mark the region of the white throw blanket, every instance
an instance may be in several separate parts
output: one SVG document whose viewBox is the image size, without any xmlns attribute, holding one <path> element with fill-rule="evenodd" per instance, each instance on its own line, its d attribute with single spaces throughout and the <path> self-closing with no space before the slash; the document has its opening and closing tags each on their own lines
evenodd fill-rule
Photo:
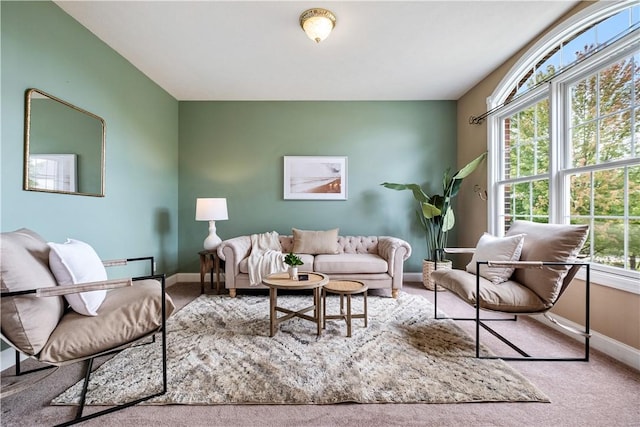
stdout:
<svg viewBox="0 0 640 427">
<path fill-rule="evenodd" d="M 279 236 L 277 232 L 273 231 L 268 233 L 256 234 L 251 234 L 252 249 L 248 259 L 248 269 L 250 286 L 255 286 L 262 283 L 262 277 L 277 272 L 286 271 L 282 249 L 279 240 Z"/>
</svg>

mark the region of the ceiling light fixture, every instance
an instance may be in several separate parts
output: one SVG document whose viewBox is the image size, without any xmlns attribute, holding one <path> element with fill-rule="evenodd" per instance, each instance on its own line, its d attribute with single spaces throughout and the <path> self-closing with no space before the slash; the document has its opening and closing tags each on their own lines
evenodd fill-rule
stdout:
<svg viewBox="0 0 640 427">
<path fill-rule="evenodd" d="M 310 39 L 316 41 L 314 42 L 319 43 L 328 37 L 330 33 L 335 26 L 336 18 L 334 14 L 328 10 L 320 8 L 313 8 L 302 13 L 300 17 L 300 25 Z"/>
</svg>

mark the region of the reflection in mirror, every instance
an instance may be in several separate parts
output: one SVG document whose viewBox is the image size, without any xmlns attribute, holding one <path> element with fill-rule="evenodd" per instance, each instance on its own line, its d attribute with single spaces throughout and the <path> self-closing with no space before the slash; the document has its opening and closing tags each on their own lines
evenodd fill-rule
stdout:
<svg viewBox="0 0 640 427">
<path fill-rule="evenodd" d="M 105 124 L 102 118 L 51 95 L 36 89 L 29 89 L 26 94 L 24 190 L 28 190 L 104 197 Z"/>
</svg>

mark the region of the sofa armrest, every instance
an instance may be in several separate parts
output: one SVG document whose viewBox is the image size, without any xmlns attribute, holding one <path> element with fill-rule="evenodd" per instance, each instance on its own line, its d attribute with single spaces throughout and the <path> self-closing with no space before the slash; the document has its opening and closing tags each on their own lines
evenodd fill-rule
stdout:
<svg viewBox="0 0 640 427">
<path fill-rule="evenodd" d="M 404 261 L 408 259 L 411 254 L 411 247 L 408 242 L 398 238 L 386 236 L 382 236 L 378 238 L 378 255 L 387 261 L 389 268 L 389 274 L 394 277 L 396 273 L 402 273 L 403 269 L 402 266 Z M 399 271 L 396 271 L 399 267 Z"/>
<path fill-rule="evenodd" d="M 228 288 L 234 286 L 228 286 L 234 284 L 234 278 L 239 272 L 239 263 L 250 254 L 252 245 L 250 236 L 240 236 L 231 239 L 225 240 L 218 246 L 217 251 L 219 258 L 225 262 L 225 281 Z"/>
</svg>

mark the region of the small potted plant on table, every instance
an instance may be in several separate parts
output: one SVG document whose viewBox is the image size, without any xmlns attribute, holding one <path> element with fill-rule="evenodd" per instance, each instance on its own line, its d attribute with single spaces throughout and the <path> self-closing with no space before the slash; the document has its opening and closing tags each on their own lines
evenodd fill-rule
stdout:
<svg viewBox="0 0 640 427">
<path fill-rule="evenodd" d="M 298 280 L 298 266 L 303 265 L 303 262 L 300 257 L 292 253 L 288 253 L 284 258 L 285 264 L 289 265 L 289 275 L 290 279 L 294 280 Z"/>
</svg>

